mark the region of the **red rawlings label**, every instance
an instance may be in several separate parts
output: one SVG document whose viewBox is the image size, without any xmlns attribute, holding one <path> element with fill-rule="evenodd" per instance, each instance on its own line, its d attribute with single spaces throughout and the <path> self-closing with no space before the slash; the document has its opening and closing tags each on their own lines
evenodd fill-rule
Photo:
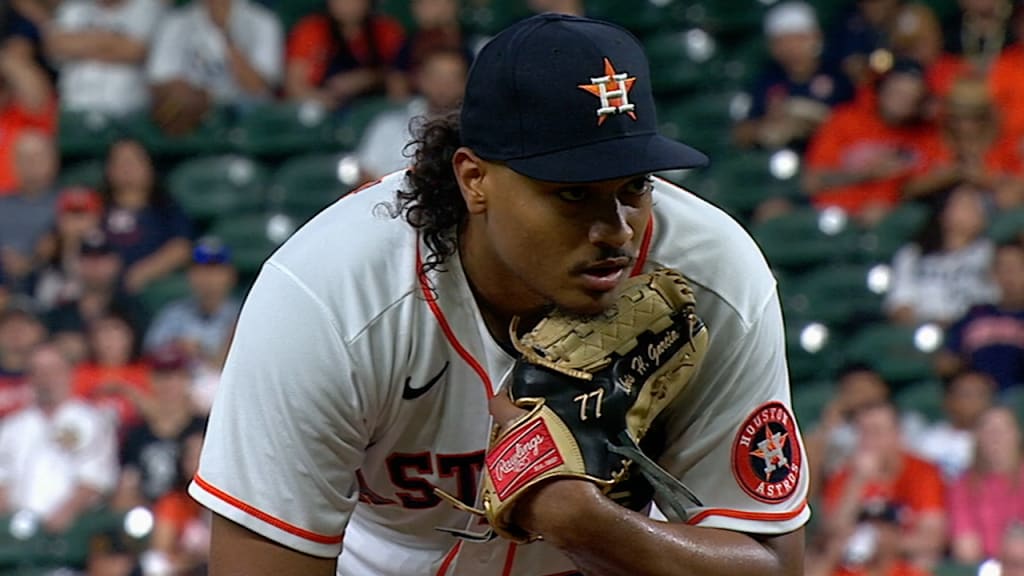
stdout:
<svg viewBox="0 0 1024 576">
<path fill-rule="evenodd" d="M 542 474 L 563 464 L 564 460 L 548 428 L 543 420 L 536 420 L 523 428 L 514 431 L 500 442 L 486 457 L 486 464 L 498 497 L 503 500 L 508 496 Z"/>
</svg>

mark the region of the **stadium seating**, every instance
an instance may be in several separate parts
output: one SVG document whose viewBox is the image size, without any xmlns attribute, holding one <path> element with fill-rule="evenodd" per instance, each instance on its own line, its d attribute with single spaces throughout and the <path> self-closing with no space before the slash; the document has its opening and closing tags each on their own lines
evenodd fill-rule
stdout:
<svg viewBox="0 0 1024 576">
<path fill-rule="evenodd" d="M 241 211 L 253 211 L 263 207 L 265 200 L 265 189 L 269 176 L 266 168 L 247 157 L 235 155 L 197 157 L 184 161 L 168 175 L 169 192 L 189 216 L 200 223 L 206 223 L 222 215 L 236 214 Z"/>
<path fill-rule="evenodd" d="M 870 290 L 868 284 L 869 266 L 854 264 L 820 267 L 793 280 L 780 290 L 788 317 L 821 322 L 832 328 L 847 328 L 853 325 L 881 319 L 882 296 Z"/>
<path fill-rule="evenodd" d="M 803 432 L 807 433 L 817 425 L 824 409 L 835 394 L 835 387 L 833 381 L 827 380 L 815 380 L 800 382 L 794 382 L 792 386 L 792 405 L 795 416 Z"/>
<path fill-rule="evenodd" d="M 806 270 L 819 266 L 853 260 L 856 253 L 857 232 L 845 222 L 840 214 L 831 219 L 810 208 L 802 208 L 759 223 L 751 227 L 751 234 L 760 245 L 769 262 L 774 266 L 786 270 Z"/>
<path fill-rule="evenodd" d="M 232 132 L 232 142 L 238 151 L 246 155 L 281 157 L 294 154 L 328 150 L 341 147 L 338 135 L 339 126 L 332 113 L 315 104 L 274 103 L 260 106 L 246 112 L 239 120 Z"/>
<path fill-rule="evenodd" d="M 991 221 L 988 233 L 997 242 L 1002 241 L 1006 241 L 1024 234 L 1024 208 L 1017 208 L 1015 209 L 1002 211 L 995 215 Z"/>
<path fill-rule="evenodd" d="M 912 240 L 927 220 L 929 213 L 929 208 L 923 204 L 907 202 L 899 205 L 872 228 L 865 231 L 859 244 L 863 260 L 870 262 L 889 262 L 899 248 Z"/>
<path fill-rule="evenodd" d="M 308 218 L 349 191 L 356 180 L 344 181 L 345 155 L 324 153 L 296 156 L 284 162 L 273 175 L 269 196 L 271 208 L 282 211 L 302 221 Z M 350 162 L 348 165 L 355 169 L 355 165 Z"/>
<path fill-rule="evenodd" d="M 104 179 L 104 166 L 102 160 L 95 159 L 78 162 L 61 168 L 59 179 L 60 187 L 81 186 L 97 189 L 101 186 Z"/>
<path fill-rule="evenodd" d="M 863 363 L 869 365 L 895 388 L 905 384 L 935 379 L 931 355 L 918 349 L 915 343 L 916 327 L 879 323 L 865 327 L 855 333 L 845 346 L 845 361 L 853 363 Z"/>
<path fill-rule="evenodd" d="M 265 260 L 296 228 L 295 220 L 285 215 L 270 213 L 248 213 L 228 216 L 214 222 L 209 232 L 220 239 L 231 248 L 233 261 L 241 276 L 244 283 L 253 279 Z"/>
<path fill-rule="evenodd" d="M 59 117 L 58 147 L 61 157 L 64 161 L 86 157 L 94 157 L 103 154 L 119 133 L 118 121 L 108 116 L 98 113 L 61 110 Z"/>
<path fill-rule="evenodd" d="M 179 272 L 155 281 L 145 287 L 138 295 L 138 300 L 148 315 L 153 316 L 165 305 L 176 300 L 189 296 L 190 289 L 186 273 Z"/>
<path fill-rule="evenodd" d="M 915 412 L 922 415 L 930 422 L 935 422 L 943 419 L 943 401 L 944 395 L 943 386 L 940 381 L 931 379 L 908 384 L 895 391 L 893 399 L 902 412 Z"/>
</svg>

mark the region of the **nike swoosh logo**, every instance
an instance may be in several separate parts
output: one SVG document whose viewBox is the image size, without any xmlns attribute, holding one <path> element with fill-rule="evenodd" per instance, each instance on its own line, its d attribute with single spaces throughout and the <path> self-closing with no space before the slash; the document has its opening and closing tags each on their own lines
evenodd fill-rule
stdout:
<svg viewBox="0 0 1024 576">
<path fill-rule="evenodd" d="M 417 388 L 411 387 L 411 377 L 407 377 L 403 389 L 402 398 L 408 400 L 412 400 L 418 398 L 427 392 L 443 377 L 449 366 L 449 362 L 446 362 L 440 371 L 435 376 L 428 380 L 424 386 Z"/>
</svg>

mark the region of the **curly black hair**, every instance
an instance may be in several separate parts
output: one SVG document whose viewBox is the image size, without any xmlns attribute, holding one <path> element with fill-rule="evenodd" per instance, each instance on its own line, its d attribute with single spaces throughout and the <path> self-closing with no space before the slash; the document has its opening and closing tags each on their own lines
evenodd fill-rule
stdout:
<svg viewBox="0 0 1024 576">
<path fill-rule="evenodd" d="M 429 251 L 424 257 L 423 271 L 443 270 L 444 263 L 458 251 L 457 231 L 466 219 L 468 213 L 453 171 L 452 158 L 461 144 L 458 112 L 453 112 L 447 115 L 427 120 L 416 132 L 406 149 L 412 151 L 412 167 L 406 174 L 405 185 L 398 191 L 395 204 L 389 208 L 392 217 L 403 217 L 409 224 L 420 232 Z"/>
</svg>

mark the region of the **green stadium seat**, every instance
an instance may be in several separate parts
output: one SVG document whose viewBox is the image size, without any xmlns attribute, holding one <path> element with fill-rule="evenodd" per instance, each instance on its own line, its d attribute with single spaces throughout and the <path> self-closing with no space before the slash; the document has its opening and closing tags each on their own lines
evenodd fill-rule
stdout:
<svg viewBox="0 0 1024 576">
<path fill-rule="evenodd" d="M 102 185 L 104 178 L 104 165 L 103 161 L 99 159 L 83 161 L 61 168 L 59 176 L 59 183 L 61 187 L 82 186 L 97 189 Z"/>
<path fill-rule="evenodd" d="M 709 198 L 733 213 L 749 217 L 758 206 L 766 200 L 773 198 L 785 198 L 794 199 L 801 196 L 801 192 L 798 173 L 794 172 L 786 178 L 777 177 L 772 171 L 771 164 L 776 153 L 764 151 L 747 151 L 740 153 L 714 155 L 707 176 L 716 182 L 714 196 Z M 728 135 L 728 120 L 716 128 L 721 134 Z M 703 140 L 697 140 L 693 142 L 699 147 Z"/>
<path fill-rule="evenodd" d="M 979 576 L 979 567 L 976 565 L 968 565 L 956 563 L 950 560 L 938 563 L 938 565 L 932 570 L 932 576 Z"/>
<path fill-rule="evenodd" d="M 105 155 L 108 147 L 112 144 L 118 134 L 118 120 L 100 113 L 92 112 L 79 112 L 61 109 L 58 121 L 58 149 L 62 158 L 97 158 Z"/>
<path fill-rule="evenodd" d="M 998 213 L 994 216 L 990 223 L 988 234 L 997 242 L 1007 241 L 1024 234 L 1024 208 L 1018 208 L 1010 210 L 1005 210 Z"/>
<path fill-rule="evenodd" d="M 643 43 L 650 62 L 652 88 L 657 96 L 700 92 L 714 85 L 718 68 L 713 61 L 716 49 L 710 36 L 698 36 L 707 40 L 706 53 L 698 58 L 693 50 L 692 40 L 688 40 L 688 32 L 678 32 L 674 31 L 654 34 L 643 39 Z M 690 34 L 703 34 L 691 30 Z"/>
<path fill-rule="evenodd" d="M 337 126 L 332 112 L 313 104 L 275 103 L 258 107 L 248 111 L 241 117 L 232 133 L 232 141 L 241 153 L 253 156 L 282 156 L 341 148 L 336 130 Z"/>
<path fill-rule="evenodd" d="M 349 192 L 355 183 L 355 179 L 347 179 L 346 166 L 350 167 L 349 171 L 358 170 L 353 158 L 338 154 L 311 154 L 292 158 L 284 162 L 274 174 L 269 192 L 271 207 L 284 212 L 300 220 L 305 220 Z"/>
<path fill-rule="evenodd" d="M 833 327 L 845 327 L 853 324 L 880 320 L 882 316 L 882 306 L 883 296 L 872 292 L 868 287 L 869 266 L 854 264 L 843 264 L 835 266 L 827 266 L 815 269 L 797 278 L 784 288 L 783 295 L 783 305 L 788 318 L 799 318 L 809 321 L 817 321 Z"/>
<path fill-rule="evenodd" d="M 833 380 L 811 380 L 809 381 L 793 381 L 791 388 L 791 398 L 794 414 L 802 430 L 805 434 L 817 425 L 826 406 L 833 398 L 835 394 L 835 386 Z"/>
<path fill-rule="evenodd" d="M 918 349 L 914 343 L 916 327 L 880 323 L 867 326 L 860 330 L 848 340 L 844 349 L 847 363 L 864 363 L 870 366 L 895 388 L 902 384 L 930 380 L 935 378 L 932 355 Z"/>
<path fill-rule="evenodd" d="M 871 262 L 889 262 L 897 250 L 905 244 L 913 239 L 928 218 L 930 210 L 924 204 L 907 202 L 901 204 L 889 213 L 872 228 L 864 231 L 860 240 L 860 247 L 865 260 Z"/>
<path fill-rule="evenodd" d="M 196 130 L 184 136 L 171 136 L 164 133 L 153 121 L 147 112 L 139 113 L 123 119 L 121 123 L 122 131 L 125 135 L 138 140 L 156 157 L 161 158 L 219 154 L 228 152 L 232 146 L 229 137 L 230 115 L 227 110 L 215 108 L 210 111 Z"/>
<path fill-rule="evenodd" d="M 190 217 L 201 222 L 205 222 L 223 215 L 246 211 L 254 211 L 263 207 L 265 200 L 265 189 L 269 182 L 268 170 L 250 158 L 237 155 L 199 157 L 183 161 L 168 175 L 169 192 Z"/>
<path fill-rule="evenodd" d="M 337 139 L 336 149 L 339 145 L 341 149 L 355 149 L 360 142 L 365 131 L 374 118 L 383 112 L 401 107 L 385 98 L 369 97 L 358 100 L 352 103 L 347 111 L 343 112 L 333 137 Z"/>
<path fill-rule="evenodd" d="M 461 9 L 463 24 L 468 32 L 483 36 L 493 36 L 512 23 L 531 14 L 526 2 L 499 0 L 492 0 L 485 2 L 468 2 Z"/>
<path fill-rule="evenodd" d="M 893 400 L 898 408 L 904 412 L 916 412 L 924 416 L 928 421 L 933 422 L 941 420 L 944 415 L 943 405 L 944 391 L 942 383 L 936 380 L 925 380 L 906 385 L 895 392 Z"/>
<path fill-rule="evenodd" d="M 231 249 L 233 262 L 241 275 L 243 283 L 254 276 L 265 261 L 296 229 L 296 220 L 285 215 L 266 213 L 249 213 L 226 216 L 214 222 L 210 229 L 210 234 L 219 238 Z"/>
<path fill-rule="evenodd" d="M 804 348 L 801 341 L 802 332 L 808 323 L 788 319 L 785 330 L 787 361 L 791 380 L 795 382 L 831 378 L 837 371 L 840 365 L 841 358 L 840 351 L 842 347 L 841 339 L 842 335 L 831 329 L 827 340 L 819 350 L 811 351 Z"/>
<path fill-rule="evenodd" d="M 324 0 L 287 0 L 285 1 L 275 2 L 275 12 L 280 20 L 285 31 L 290 31 L 299 20 L 306 15 L 318 12 L 323 11 L 325 4 Z"/>
<path fill-rule="evenodd" d="M 139 302 L 151 317 L 167 304 L 190 295 L 190 289 L 187 276 L 184 272 L 179 272 L 153 282 L 144 288 L 138 295 Z"/>
<path fill-rule="evenodd" d="M 857 234 L 850 225 L 845 225 L 840 221 L 827 221 L 835 226 L 822 225 L 822 215 L 816 210 L 809 208 L 803 208 L 758 223 L 751 228 L 751 234 L 760 245 L 770 265 L 787 270 L 809 269 L 826 264 L 836 264 L 854 260 Z"/>
<path fill-rule="evenodd" d="M 686 13 L 693 24 L 701 27 L 713 33 L 718 37 L 739 38 L 760 35 L 764 12 L 764 3 L 753 0 L 734 0 L 727 2 L 723 2 L 716 0 L 704 0 L 688 3 Z"/>
<path fill-rule="evenodd" d="M 626 3 L 621 0 L 589 0 L 586 5 L 588 16 L 613 22 L 630 30 L 641 37 L 658 29 L 665 27 L 673 22 L 670 6 L 666 6 L 664 2 L 655 3 L 650 0 L 634 0 Z"/>
</svg>

